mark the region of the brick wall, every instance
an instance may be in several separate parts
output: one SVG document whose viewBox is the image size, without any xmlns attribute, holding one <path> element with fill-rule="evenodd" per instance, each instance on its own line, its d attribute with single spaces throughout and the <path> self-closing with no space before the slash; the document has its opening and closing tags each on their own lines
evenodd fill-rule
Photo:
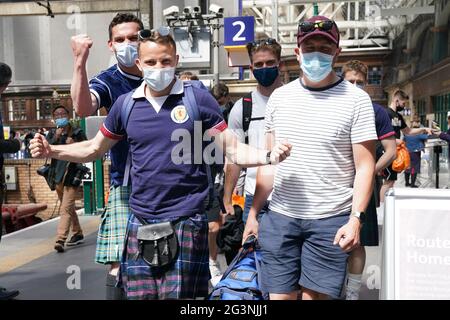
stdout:
<svg viewBox="0 0 450 320">
<path fill-rule="evenodd" d="M 51 191 L 48 186 L 44 178 L 36 173 L 36 170 L 45 163 L 45 159 L 25 159 L 21 160 L 5 160 L 4 166 L 12 166 L 16 168 L 18 183 L 17 191 L 8 190 L 6 193 L 5 203 L 24 204 L 32 202 L 28 195 L 30 182 L 31 184 L 32 194 L 35 198 L 37 203 L 44 203 L 48 206 L 47 210 L 39 212 L 38 216 L 44 220 L 46 220 L 50 218 L 57 203 L 57 196 L 56 191 Z M 105 162 L 104 168 L 105 194 L 109 189 L 109 162 Z M 80 188 L 76 203 L 77 209 L 83 207 L 83 194 L 81 186 Z M 53 215 L 54 216 L 58 216 L 59 212 L 58 211 L 59 203 Z"/>
</svg>

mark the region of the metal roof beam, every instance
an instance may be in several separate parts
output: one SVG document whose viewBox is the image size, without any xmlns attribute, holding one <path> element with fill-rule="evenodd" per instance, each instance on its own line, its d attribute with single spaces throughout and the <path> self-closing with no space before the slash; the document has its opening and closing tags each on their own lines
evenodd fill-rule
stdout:
<svg viewBox="0 0 450 320">
<path fill-rule="evenodd" d="M 285 5 L 301 5 L 319 3 L 333 3 L 337 1 L 327 0 L 278 0 L 278 5 L 282 6 Z M 243 0 L 242 3 L 243 8 L 250 8 L 254 6 L 260 7 L 265 6 L 271 6 L 272 4 L 272 0 Z M 354 0 L 352 1 L 345 1 L 348 2 L 354 2 Z"/>
<path fill-rule="evenodd" d="M 139 1 L 133 0 L 99 0 L 95 1 L 52 1 L 50 2 L 52 14 L 69 14 L 73 13 L 74 7 L 78 7 L 80 9 L 79 13 L 93 13 L 122 11 L 139 11 L 140 8 Z M 0 3 L 0 16 L 13 16 L 36 15 L 47 15 L 48 13 L 47 9 L 40 6 L 35 2 L 30 1 L 28 2 L 12 2 Z"/>
<path fill-rule="evenodd" d="M 381 9 L 381 16 L 384 17 L 390 16 L 411 15 L 430 14 L 434 14 L 435 12 L 435 7 L 433 6 L 424 6 L 422 7 L 405 7 L 389 9 Z"/>
</svg>

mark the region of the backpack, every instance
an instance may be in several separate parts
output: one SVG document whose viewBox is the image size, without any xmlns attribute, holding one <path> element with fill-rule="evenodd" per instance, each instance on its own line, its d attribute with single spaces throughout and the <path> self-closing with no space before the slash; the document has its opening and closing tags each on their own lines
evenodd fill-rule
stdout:
<svg viewBox="0 0 450 320">
<path fill-rule="evenodd" d="M 231 264 L 234 259 L 238 253 L 241 247 L 244 228 L 245 226 L 243 220 L 243 209 L 238 205 L 233 205 L 235 215 L 226 215 L 225 220 L 223 224 L 220 228 L 217 237 L 216 242 L 218 247 L 225 256 L 227 264 Z"/>
<path fill-rule="evenodd" d="M 268 293 L 261 292 L 260 285 L 260 267 L 259 262 L 261 258 L 260 253 L 257 249 L 258 246 L 256 237 L 250 236 L 243 245 L 243 247 L 225 272 L 223 276 L 208 297 L 209 300 L 268 300 Z"/>
<path fill-rule="evenodd" d="M 397 156 L 395 160 L 393 161 L 392 165 L 392 169 L 397 172 L 401 172 L 409 168 L 410 166 L 410 157 L 409 152 L 405 145 L 405 142 L 402 141 L 398 146 L 397 144 Z"/>
<path fill-rule="evenodd" d="M 207 90 L 201 81 L 195 80 L 190 81 L 183 81 L 184 90 L 184 94 L 182 100 L 190 119 L 194 122 L 202 120 L 200 114 L 193 89 L 193 87 L 198 88 L 203 90 Z M 126 128 L 128 124 L 129 118 L 132 110 L 135 104 L 135 101 L 132 97 L 135 91 L 135 90 L 130 91 L 132 92 L 127 93 L 122 107 L 120 117 L 124 128 Z M 129 151 L 127 158 L 126 163 L 123 182 L 123 186 L 129 186 L 131 163 L 131 152 Z M 206 172 L 208 179 L 208 184 L 210 195 L 214 190 L 214 182 L 212 178 L 211 169 L 208 165 L 205 165 Z"/>
<path fill-rule="evenodd" d="M 250 122 L 254 120 L 262 120 L 266 119 L 264 117 L 252 118 L 252 92 L 248 92 L 243 98 L 243 111 L 242 116 L 243 130 L 245 137 L 245 144 L 248 144 L 249 142 L 248 132 L 249 128 Z"/>
</svg>

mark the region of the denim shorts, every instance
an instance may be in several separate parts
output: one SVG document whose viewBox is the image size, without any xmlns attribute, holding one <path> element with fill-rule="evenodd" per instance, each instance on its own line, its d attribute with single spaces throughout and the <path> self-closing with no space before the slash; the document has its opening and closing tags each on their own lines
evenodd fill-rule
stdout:
<svg viewBox="0 0 450 320">
<path fill-rule="evenodd" d="M 270 211 L 262 217 L 259 227 L 258 238 L 262 253 L 261 270 L 261 288 L 266 292 L 278 294 L 284 294 L 299 290 L 299 286 L 336 298 L 340 297 L 345 278 L 348 254 L 341 249 L 339 245 L 333 245 L 334 238 L 339 228 L 346 224 L 349 219 L 349 213 L 322 219 L 311 220 L 292 218 L 272 211 Z"/>
</svg>

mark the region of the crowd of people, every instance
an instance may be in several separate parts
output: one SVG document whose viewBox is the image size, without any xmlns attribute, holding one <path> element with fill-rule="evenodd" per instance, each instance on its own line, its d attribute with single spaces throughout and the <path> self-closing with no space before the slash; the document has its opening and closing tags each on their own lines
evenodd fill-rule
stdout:
<svg viewBox="0 0 450 320">
<path fill-rule="evenodd" d="M 390 165 L 396 156 L 396 148 L 403 132 L 414 163 L 406 174 L 413 188 L 420 169 L 420 152 L 428 135 L 437 134 L 448 141 L 449 133 L 437 132 L 414 123 L 409 128 L 400 113 L 407 103 L 409 97 L 400 89 L 394 94 L 388 107 L 375 104 L 364 90 L 368 77 L 368 67 L 359 61 L 350 61 L 343 67 L 343 76 L 338 76 L 333 68 L 340 53 L 340 33 L 335 22 L 323 16 L 315 16 L 299 24 L 295 53 L 300 66 L 298 79 L 284 85 L 281 75 L 281 45 L 274 39 L 261 39 L 247 45 L 253 74 L 258 86 L 233 104 L 227 86 L 221 82 L 208 91 L 194 73 L 184 72 L 176 76 L 178 60 L 174 38 L 161 30 L 146 30 L 140 20 L 132 14 L 117 14 L 109 25 L 109 47 L 119 62 L 89 80 L 86 67 L 93 40 L 87 35 L 74 36 L 71 41 L 74 63 L 71 96 L 76 113 L 83 117 L 95 114 L 99 108 L 106 108 L 108 115 L 96 137 L 87 141 L 81 132 L 67 134 L 67 110 L 60 106 L 52 112 L 59 129 L 46 136 L 38 132 L 30 142 L 31 156 L 38 158 L 48 158 L 64 167 L 99 159 L 110 149 L 111 169 L 110 192 L 98 233 L 95 261 L 109 266 L 105 284 L 107 299 L 193 299 L 207 296 L 209 279 L 214 286 L 224 272 L 218 262 L 217 236 L 227 217 L 236 215 L 233 194 L 245 195 L 240 242 L 252 235 L 257 236 L 261 252 L 260 286 L 273 300 L 318 299 L 358 299 L 365 260 L 364 246 L 378 246 L 378 227 L 376 209 L 384 199 L 384 193 L 394 185 L 397 175 Z M 61 177 L 57 183 L 66 218 L 61 220 L 54 249 L 62 253 L 65 246 L 83 242 L 83 233 L 70 204 L 75 187 Z M 238 246 L 228 250 L 227 263 L 238 250 Z M 67 241 L 71 224 L 73 237 Z M 64 131 L 66 135 L 63 142 L 58 142 Z M 200 160 L 196 150 L 201 145 Z"/>
</svg>

